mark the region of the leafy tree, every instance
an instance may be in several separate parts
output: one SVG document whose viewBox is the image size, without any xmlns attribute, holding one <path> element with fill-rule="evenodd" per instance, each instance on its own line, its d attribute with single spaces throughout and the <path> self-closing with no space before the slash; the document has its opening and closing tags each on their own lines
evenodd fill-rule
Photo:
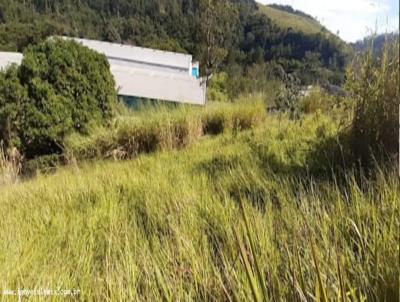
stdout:
<svg viewBox="0 0 400 302">
<path fill-rule="evenodd" d="M 22 104 L 26 98 L 26 91 L 20 83 L 18 76 L 18 70 L 16 65 L 13 65 L 3 72 L 0 72 L 0 141 L 7 147 L 11 146 L 20 147 L 20 142 L 19 135 L 21 131 Z"/>
<path fill-rule="evenodd" d="M 205 74 L 207 83 L 212 72 L 218 68 L 228 54 L 228 49 L 232 42 L 234 29 L 237 21 L 237 12 L 232 3 L 227 0 L 200 0 L 200 15 L 201 23 L 200 27 L 202 44 L 201 54 L 203 63 L 205 68 L 204 74 Z"/>
<path fill-rule="evenodd" d="M 2 119 L 2 139 L 9 144 L 13 143 L 13 139 L 16 135 L 23 152 L 27 158 L 61 152 L 63 148 L 64 138 L 73 131 L 86 132 L 91 123 L 103 123 L 111 117 L 114 103 L 117 99 L 114 80 L 110 71 L 109 65 L 105 57 L 75 42 L 57 39 L 44 42 L 36 46 L 28 47 L 25 52 L 23 61 L 17 72 L 14 67 L 5 73 L 0 79 L 4 84 L 0 83 L 0 114 L 9 118 Z M 16 129 L 10 132 L 9 128 Z M 8 115 L 11 111 L 13 115 Z"/>
</svg>

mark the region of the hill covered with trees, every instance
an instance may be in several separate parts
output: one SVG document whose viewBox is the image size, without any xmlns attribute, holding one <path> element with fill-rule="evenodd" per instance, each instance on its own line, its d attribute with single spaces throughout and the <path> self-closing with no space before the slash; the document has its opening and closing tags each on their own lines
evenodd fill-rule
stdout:
<svg viewBox="0 0 400 302">
<path fill-rule="evenodd" d="M 374 56 L 378 56 L 382 53 L 384 46 L 399 40 L 399 32 L 393 32 L 391 33 L 386 33 L 374 35 L 369 36 L 352 44 L 353 49 L 357 52 L 364 52 L 372 49 Z"/>
<path fill-rule="evenodd" d="M 202 0 L 81 0 L 0 0 L 0 50 L 21 51 L 28 45 L 42 40 L 51 35 L 66 35 L 82 37 L 190 53 L 206 67 L 207 63 L 205 52 L 207 40 L 200 29 L 207 24 L 208 16 L 203 13 Z M 224 33 L 224 41 L 220 47 L 224 52 L 223 60 L 218 67 L 241 73 L 255 64 L 276 63 L 286 72 L 296 72 L 305 84 L 322 79 L 339 84 L 342 79 L 346 56 L 345 45 L 340 39 L 328 32 L 316 21 L 310 17 L 292 10 L 261 6 L 252 0 L 225 0 L 232 10 L 219 10 L 214 18 L 223 19 L 224 15 L 233 12 L 232 16 L 225 16 L 231 23 L 229 29 L 223 27 L 215 29 Z M 279 21 L 276 12 L 286 13 L 293 22 L 294 26 L 286 26 Z M 315 71 L 312 76 L 301 77 L 304 66 Z M 225 24 L 214 24 L 217 28 Z"/>
</svg>

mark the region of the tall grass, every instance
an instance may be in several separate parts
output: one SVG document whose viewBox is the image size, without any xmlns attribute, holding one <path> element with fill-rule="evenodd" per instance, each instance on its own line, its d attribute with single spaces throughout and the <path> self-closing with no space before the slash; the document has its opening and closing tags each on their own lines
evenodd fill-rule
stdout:
<svg viewBox="0 0 400 302">
<path fill-rule="evenodd" d="M 182 150 L 173 149 L 137 157 L 134 161 L 90 163 L 62 169 L 50 176 L 39 176 L 33 180 L 0 188 L 0 284 L 3 289 L 74 288 L 81 291 L 77 300 L 92 301 L 362 301 L 399 301 L 399 273 L 400 182 L 395 170 L 378 167 L 373 177 L 356 180 L 349 170 L 344 185 L 306 173 L 296 176 L 291 169 L 308 171 L 314 146 L 320 140 L 336 135 L 335 124 L 326 117 L 311 116 L 300 123 L 281 118 L 269 118 L 259 126 L 239 133 L 229 131 L 220 136 L 208 137 Z"/>
<path fill-rule="evenodd" d="M 351 135 L 352 149 L 356 158 L 360 160 L 363 165 L 373 162 L 372 157 L 374 156 L 398 154 L 398 145 L 399 129 L 398 125 L 399 119 L 400 93 L 399 86 L 400 81 L 399 76 L 400 65 L 399 56 L 399 41 L 393 41 L 384 45 L 384 48 L 379 56 L 375 58 L 372 47 L 367 53 L 361 56 L 357 56 L 353 65 L 348 71 L 347 76 L 347 86 L 350 91 L 355 102 L 354 117 Z"/>
<path fill-rule="evenodd" d="M 204 108 L 184 107 L 172 108 L 159 106 L 146 108 L 139 112 L 129 112 L 118 117 L 109 128 L 98 128 L 91 130 L 92 134 L 88 136 L 73 135 L 67 142 L 66 151 L 68 157 L 80 160 L 85 159 L 108 158 L 125 159 L 134 157 L 139 154 L 184 147 L 198 140 L 205 135 L 215 135 L 230 131 L 236 132 L 252 128 L 260 124 L 265 119 L 266 111 L 261 100 L 240 100 L 235 104 L 210 104 Z"/>
<path fill-rule="evenodd" d="M 21 169 L 21 167 L 20 163 L 21 159 L 19 154 L 16 149 L 12 150 L 7 155 L 6 153 L 0 145 L 0 186 L 8 184 L 14 183 L 18 180 L 18 176 Z"/>
</svg>

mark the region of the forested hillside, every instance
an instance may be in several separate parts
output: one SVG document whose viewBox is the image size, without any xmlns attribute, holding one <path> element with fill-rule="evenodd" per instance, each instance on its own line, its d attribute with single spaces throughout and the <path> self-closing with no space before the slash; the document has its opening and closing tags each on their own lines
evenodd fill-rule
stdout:
<svg viewBox="0 0 400 302">
<path fill-rule="evenodd" d="M 386 33 L 382 34 L 374 35 L 364 38 L 364 39 L 352 44 L 353 47 L 356 52 L 363 52 L 368 50 L 372 48 L 374 55 L 376 56 L 380 55 L 384 47 L 387 43 L 392 43 L 399 40 L 399 33 L 393 32 L 391 33 Z"/>
<path fill-rule="evenodd" d="M 201 11 L 201 0 L 54 0 L 0 0 L 0 50 L 22 51 L 27 45 L 41 40 L 50 35 L 60 34 L 83 37 L 191 53 L 204 64 L 205 60 L 202 51 L 206 42 L 200 31 L 205 19 Z M 219 67 L 241 73 L 253 65 L 274 62 L 286 72 L 296 72 L 305 83 L 313 82 L 320 79 L 337 83 L 341 81 L 345 62 L 344 42 L 328 32 L 313 19 L 296 11 L 273 9 L 275 11 L 285 12 L 294 22 L 294 29 L 276 21 L 278 16 L 271 14 L 271 9 L 265 10 L 252 0 L 231 0 L 235 13 L 233 31 L 228 33 L 231 37 L 223 46 L 227 54 Z M 299 16 L 310 21 L 305 28 L 303 21 L 298 22 Z M 302 30 L 309 27 L 315 24 L 315 30 Z M 311 70 L 307 75 L 303 76 L 304 69 Z"/>
</svg>

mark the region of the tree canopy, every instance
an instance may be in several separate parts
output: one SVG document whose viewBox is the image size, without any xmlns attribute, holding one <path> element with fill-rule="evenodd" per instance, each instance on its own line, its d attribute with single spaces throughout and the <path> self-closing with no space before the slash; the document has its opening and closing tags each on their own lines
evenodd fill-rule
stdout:
<svg viewBox="0 0 400 302">
<path fill-rule="evenodd" d="M 197 59 L 201 61 L 203 68 L 202 73 L 206 75 L 210 57 L 203 53 L 209 42 L 203 31 L 206 14 L 199 0 L 30 0 L 0 0 L 0 49 L 21 51 L 29 45 L 40 41 L 51 35 L 66 35 L 104 40 L 175 51 L 191 53 Z M 317 63 L 319 72 L 312 76 L 302 77 L 303 83 L 321 79 L 321 73 L 331 82 L 340 82 L 344 70 L 345 60 L 344 43 L 338 38 L 324 30 L 314 33 L 307 33 L 294 29 L 280 27 L 265 14 L 259 10 L 259 6 L 252 0 L 225 0 L 233 5 L 238 17 L 229 39 L 220 44 L 218 52 L 224 54 L 220 69 L 227 69 L 233 65 L 238 65 L 243 69 L 264 62 L 276 61 L 288 72 L 297 72 L 301 78 L 303 65 Z M 220 20 L 228 20 L 231 10 L 219 10 L 217 6 L 215 12 L 219 14 Z M 226 22 L 216 22 L 217 26 L 226 26 Z M 296 16 L 302 13 L 293 11 Z M 216 28 L 217 31 L 225 28 Z M 284 9 L 291 12 L 289 8 Z"/>
<path fill-rule="evenodd" d="M 20 67 L 13 66 L 4 72 L 0 73 L 0 141 L 4 142 L 7 147 L 16 146 L 29 158 L 36 156 L 62 152 L 64 138 L 73 131 L 84 133 L 92 123 L 102 123 L 111 117 L 114 104 L 117 99 L 114 80 L 110 70 L 108 62 L 105 57 L 75 42 L 56 39 L 52 39 L 34 46 L 30 46 L 24 50 L 24 58 Z"/>
</svg>

